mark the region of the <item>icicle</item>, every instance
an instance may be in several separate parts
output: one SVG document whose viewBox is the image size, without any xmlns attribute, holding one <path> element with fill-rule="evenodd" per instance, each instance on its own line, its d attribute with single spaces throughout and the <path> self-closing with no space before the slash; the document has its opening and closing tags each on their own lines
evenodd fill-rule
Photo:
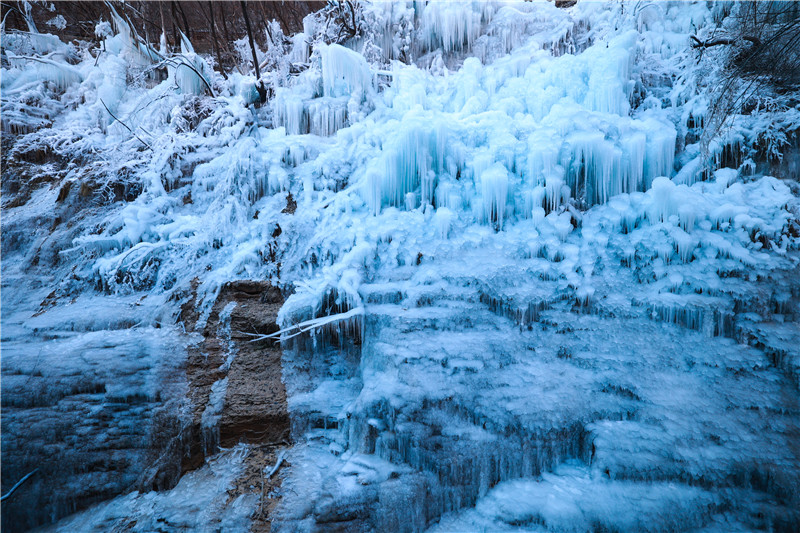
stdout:
<svg viewBox="0 0 800 533">
<path fill-rule="evenodd" d="M 623 136 L 620 142 L 623 153 L 623 160 L 621 182 L 621 186 L 617 193 L 623 192 L 628 193 L 646 190 L 644 189 L 644 163 L 647 146 L 647 139 L 645 134 L 641 132 L 632 132 Z"/>
<path fill-rule="evenodd" d="M 691 232 L 695 225 L 696 221 L 696 207 L 691 204 L 680 204 L 677 211 L 681 228 L 687 232 Z"/>
<path fill-rule="evenodd" d="M 674 243 L 675 251 L 683 263 L 687 263 L 691 261 L 694 251 L 697 246 L 698 242 L 685 232 L 678 228 L 677 228 L 670 233 Z"/>
<path fill-rule="evenodd" d="M 650 207 L 646 213 L 651 224 L 666 221 L 677 212 L 674 199 L 675 185 L 671 180 L 663 177 L 659 177 L 654 180 L 648 195 L 651 200 Z"/>
<path fill-rule="evenodd" d="M 397 206 L 405 204 L 405 195 L 420 188 L 420 201 L 424 204 L 433 203 L 438 173 L 442 172 L 444 167 L 445 144 L 447 137 L 446 129 L 440 125 L 432 129 L 420 122 L 413 120 L 393 145 L 384 152 L 385 178 L 383 188 L 383 198 L 386 203 Z"/>
<path fill-rule="evenodd" d="M 176 82 L 182 93 L 187 94 L 204 94 L 210 84 L 211 77 L 209 75 L 211 70 L 200 56 L 196 54 L 188 38 L 181 32 L 181 55 L 178 59 L 174 60 L 174 75 Z"/>
<path fill-rule="evenodd" d="M 543 209 L 545 198 L 545 188 L 541 186 L 537 186 L 531 190 L 527 190 L 522 192 L 523 200 L 523 209 L 524 211 L 523 216 L 527 218 L 531 217 L 534 212 L 539 209 Z"/>
<path fill-rule="evenodd" d="M 347 102 L 342 99 L 323 98 L 311 100 L 308 104 L 308 111 L 309 131 L 313 134 L 323 136 L 330 136 L 340 129 L 347 125 Z"/>
<path fill-rule="evenodd" d="M 654 178 L 661 176 L 671 177 L 674 159 L 677 136 L 677 131 L 661 122 L 653 122 L 648 134 L 645 162 L 644 183 L 645 190 L 649 188 Z"/>
<path fill-rule="evenodd" d="M 530 217 L 536 227 L 545 219 L 546 213 L 543 207 L 533 207 L 531 211 Z"/>
<path fill-rule="evenodd" d="M 630 95 L 629 81 L 631 76 L 632 60 L 631 50 L 635 49 L 635 44 L 638 34 L 634 31 L 630 31 L 620 36 L 614 38 L 600 56 L 595 56 L 591 67 L 586 95 L 583 104 L 590 109 L 604 113 L 609 113 L 626 117 L 630 109 L 629 99 Z"/>
<path fill-rule="evenodd" d="M 482 191 L 484 220 L 494 225 L 499 229 L 502 229 L 505 216 L 509 182 L 508 176 L 508 172 L 504 166 L 500 163 L 496 163 L 482 172 L 479 177 Z"/>
<path fill-rule="evenodd" d="M 464 48 L 470 49 L 474 40 L 480 35 L 481 23 L 484 13 L 475 10 L 471 2 L 432 2 L 425 5 L 421 15 L 421 22 L 419 32 L 421 34 L 424 50 L 429 51 L 442 48 L 446 53 Z M 488 6 L 484 2 L 484 11 Z"/>
<path fill-rule="evenodd" d="M 747 176 L 751 176 L 755 175 L 756 168 L 756 164 L 751 158 L 747 158 L 742 164 L 739 168 L 740 174 Z"/>
<path fill-rule="evenodd" d="M 456 213 L 446 207 L 439 207 L 434 215 L 434 221 L 440 238 L 445 239 L 448 237 L 453 222 L 456 218 Z"/>
<path fill-rule="evenodd" d="M 286 135 L 296 135 L 303 134 L 308 132 L 308 117 L 303 100 L 299 96 L 292 94 L 289 89 L 280 88 L 276 91 L 276 95 L 272 103 L 276 126 L 284 126 L 286 130 Z"/>
<path fill-rule="evenodd" d="M 435 198 L 437 206 L 443 206 L 448 208 L 452 211 L 458 213 L 463 207 L 463 201 L 460 193 L 456 186 L 451 183 L 444 182 L 439 184 L 436 189 Z"/>
<path fill-rule="evenodd" d="M 567 177 L 567 184 L 570 188 L 573 196 L 578 197 L 582 193 L 590 205 L 596 202 L 597 183 L 607 181 L 611 175 L 613 160 L 609 159 L 610 150 L 605 140 L 603 132 L 594 132 L 578 132 L 571 135 L 568 142 L 572 149 L 572 158 L 571 169 Z"/>
<path fill-rule="evenodd" d="M 380 212 L 382 204 L 382 174 L 375 165 L 371 165 L 366 172 L 366 190 L 367 200 L 374 215 L 378 215 Z"/>
<path fill-rule="evenodd" d="M 405 207 L 407 211 L 411 211 L 416 209 L 417 203 L 417 198 L 415 192 L 408 192 L 405 196 Z"/>
<path fill-rule="evenodd" d="M 542 177 L 549 175 L 554 171 L 558 162 L 559 146 L 553 139 L 555 136 L 555 132 L 549 132 L 549 136 L 544 134 L 540 135 L 532 136 L 528 138 L 528 156 L 527 181 L 532 184 L 537 184 Z"/>
<path fill-rule="evenodd" d="M 273 164 L 270 168 L 267 179 L 268 187 L 268 194 L 274 194 L 288 189 L 289 181 L 289 176 L 286 171 L 281 165 Z"/>
<path fill-rule="evenodd" d="M 434 196 L 435 200 L 437 206 L 448 206 L 449 208 L 448 201 L 449 195 L 455 191 L 454 187 L 451 183 L 445 182 L 440 182 L 436 188 Z"/>
<path fill-rule="evenodd" d="M 544 190 L 544 199 L 547 211 L 552 212 L 562 203 L 562 190 L 564 185 L 564 181 L 556 175 L 550 175 L 546 178 Z"/>
<path fill-rule="evenodd" d="M 309 60 L 309 55 L 310 51 L 308 43 L 308 35 L 304 33 L 298 33 L 291 38 L 292 42 L 292 46 L 290 54 L 291 60 L 298 63 L 307 63 Z"/>
<path fill-rule="evenodd" d="M 318 46 L 321 55 L 323 84 L 324 95 L 332 97 L 350 95 L 356 91 L 367 92 L 372 88 L 373 76 L 368 64 L 362 55 L 337 44 L 323 45 Z"/>
</svg>

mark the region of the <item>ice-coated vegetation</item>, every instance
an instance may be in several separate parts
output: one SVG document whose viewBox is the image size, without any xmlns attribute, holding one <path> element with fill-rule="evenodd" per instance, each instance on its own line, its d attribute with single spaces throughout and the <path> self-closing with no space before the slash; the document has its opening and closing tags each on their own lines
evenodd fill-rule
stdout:
<svg viewBox="0 0 800 533">
<path fill-rule="evenodd" d="M 269 68 L 260 79 L 234 72 L 224 79 L 184 36 L 179 54 L 145 44 L 119 16 L 97 26 L 102 52 L 35 33 L 4 35 L 2 127 L 16 136 L 9 158 L 62 162 L 56 178 L 4 213 L 4 271 L 20 278 L 45 268 L 57 273 L 59 296 L 91 292 L 152 301 L 136 314 L 139 328 L 174 320 L 195 279 L 200 332 L 222 284 L 237 279 L 268 280 L 289 295 L 279 315 L 294 446 L 273 528 L 279 531 L 334 529 L 389 531 L 684 531 L 793 530 L 800 519 L 800 351 L 800 233 L 795 134 L 800 126 L 796 94 L 730 83 L 727 46 L 692 47 L 721 31 L 734 31 L 740 4 L 719 2 L 580 2 L 566 9 L 542 1 L 358 3 L 359 33 L 338 42 L 320 14 L 311 14 L 283 52 L 261 52 Z M 77 189 L 90 205 L 47 235 L 25 231 L 48 210 Z M 126 495 L 117 502 L 153 520 L 181 497 L 179 484 L 171 493 Z M 117 510 L 107 503 L 62 525 L 90 528 Z M 203 419 L 212 425 L 223 404 L 225 382 L 219 381 Z M 738 102 L 723 118 L 714 102 L 723 97 Z M 180 482 L 189 485 L 217 475 L 212 468 Z M 13 357 L 36 359 L 19 348 Z M 257 87 L 269 89 L 262 105 Z"/>
</svg>

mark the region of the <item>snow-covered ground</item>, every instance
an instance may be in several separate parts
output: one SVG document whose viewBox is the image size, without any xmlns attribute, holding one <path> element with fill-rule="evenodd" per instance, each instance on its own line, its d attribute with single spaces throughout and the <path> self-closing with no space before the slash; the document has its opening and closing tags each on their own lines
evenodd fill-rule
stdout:
<svg viewBox="0 0 800 533">
<path fill-rule="evenodd" d="M 170 357 L 171 323 L 196 280 L 201 329 L 222 283 L 238 279 L 267 279 L 290 294 L 280 314 L 285 349 L 284 374 L 295 439 L 273 528 L 278 530 L 535 531 L 793 530 L 800 519 L 800 333 L 800 202 L 793 162 L 770 166 L 763 152 L 784 147 L 800 124 L 800 111 L 787 95 L 711 129 L 711 110 L 724 74 L 724 47 L 695 51 L 689 38 L 732 28 L 736 4 L 580 2 L 567 10 L 536 2 L 375 3 L 361 7 L 365 34 L 342 45 L 322 43 L 329 29 L 313 14 L 287 51 L 268 50 L 270 102 L 257 108 L 254 78 L 235 74 L 225 81 L 186 42 L 159 82 L 157 51 L 138 43 L 125 24 L 98 26 L 103 53 L 60 43 L 46 36 L 6 37 L 10 67 L 3 69 L 3 128 L 19 133 L 9 158 L 48 165 L 52 179 L 26 186 L 22 163 L 11 171 L 24 199 L 3 212 L 3 277 L 18 276 L 20 286 L 3 283 L 3 394 L 14 378 L 6 371 L 37 361 L 41 340 L 6 331 L 37 327 L 39 318 L 5 312 L 21 300 L 20 314 L 55 290 L 49 317 L 89 323 L 102 337 L 131 324 L 151 344 L 149 368 L 159 368 Z M 168 493 L 124 496 L 65 523 L 66 531 L 127 513 L 155 520 L 210 475 L 223 487 L 230 479 L 207 467 Z M 36 295 L 21 295 L 22 282 L 36 276 L 48 279 Z M 108 364 L 124 372 L 122 352 L 107 350 Z M 107 302 L 118 300 L 132 310 L 133 322 Z M 47 368 L 57 366 L 56 349 L 44 355 Z"/>
</svg>

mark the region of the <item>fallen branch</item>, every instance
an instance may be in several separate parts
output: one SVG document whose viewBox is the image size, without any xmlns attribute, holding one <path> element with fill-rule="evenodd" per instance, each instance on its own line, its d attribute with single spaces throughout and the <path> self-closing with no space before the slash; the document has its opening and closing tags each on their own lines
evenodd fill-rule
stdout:
<svg viewBox="0 0 800 533">
<path fill-rule="evenodd" d="M 0 502 L 4 501 L 10 497 L 18 488 L 34 474 L 38 471 L 38 468 L 32 471 L 19 480 L 7 493 L 0 498 Z"/>
<path fill-rule="evenodd" d="M 295 333 L 284 338 L 289 339 L 319 327 L 358 316 L 364 315 L 364 307 L 357 307 L 347 312 L 318 318 L 302 322 L 280 330 L 277 333 L 257 335 L 250 333 L 238 331 L 241 334 L 254 337 L 250 342 L 256 342 L 269 339 L 274 339 L 292 331 L 297 330 Z"/>
</svg>

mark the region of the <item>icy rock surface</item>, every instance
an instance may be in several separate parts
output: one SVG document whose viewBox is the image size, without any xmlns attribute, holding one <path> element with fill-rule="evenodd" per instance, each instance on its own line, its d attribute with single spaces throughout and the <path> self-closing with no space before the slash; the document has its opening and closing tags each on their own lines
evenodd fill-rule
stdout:
<svg viewBox="0 0 800 533">
<path fill-rule="evenodd" d="M 248 531 L 250 518 L 256 497 L 252 495 L 242 495 L 234 499 L 230 498 L 227 491 L 241 472 L 243 459 L 247 452 L 246 447 L 238 447 L 211 458 L 199 469 L 186 474 L 174 488 L 165 491 L 135 492 L 109 500 L 87 511 L 79 513 L 43 530 L 54 532 L 101 532 L 122 530 L 135 532 L 168 531 L 196 531 L 206 533 L 221 531 Z"/>
<path fill-rule="evenodd" d="M 235 279 L 267 280 L 290 294 L 279 314 L 284 349 L 283 368 L 294 442 L 273 526 L 277 531 L 628 530 L 792 530 L 800 520 L 800 467 L 798 319 L 800 315 L 797 174 L 772 175 L 766 160 L 754 161 L 762 132 L 799 125 L 797 108 L 744 116 L 703 147 L 697 142 L 720 55 L 710 49 L 699 59 L 690 48 L 689 35 L 710 33 L 737 8 L 726 4 L 581 2 L 568 10 L 543 2 L 374 3 L 363 11 L 369 34 L 340 44 L 323 44 L 321 21 L 310 16 L 290 55 L 309 64 L 298 75 L 265 74 L 275 96 L 261 109 L 249 105 L 255 80 L 238 74 L 211 79 L 217 96 L 211 99 L 192 77 L 126 87 L 127 74 L 150 59 L 125 31 L 105 33 L 107 54 L 45 68 L 13 57 L 4 73 L 3 127 L 18 134 L 11 160 L 49 164 L 52 181 L 10 175 L 21 200 L 4 212 L 3 247 L 18 254 L 20 273 L 56 269 L 62 299 L 42 317 L 78 314 L 67 302 L 76 292 L 102 291 L 134 302 L 144 294 L 154 304 L 139 315 L 147 326 L 172 316 L 196 279 L 197 329 L 204 327 L 221 286 Z M 124 496 L 133 507 L 157 499 L 152 516 L 168 516 L 170 494 Z M 24 343 L 2 363 L 6 364 L 30 365 L 39 347 Z M 14 321 L 3 315 L 4 345 L 7 328 L 36 328 L 31 309 Z M 79 519 L 93 524 L 114 509 L 106 505 Z M 98 201 L 76 215 L 74 204 L 88 194 Z M 85 169 L 69 163 L 80 156 L 97 162 Z M 129 130 L 110 118 L 105 108 L 124 118 Z M 209 425 L 218 414 L 211 401 Z"/>
<path fill-rule="evenodd" d="M 23 531 L 139 486 L 154 490 L 170 487 L 180 477 L 181 433 L 183 425 L 186 387 L 182 369 L 186 340 L 176 328 L 132 327 L 143 317 L 135 298 L 84 295 L 69 304 L 42 311 L 38 306 L 51 290 L 40 286 L 41 281 L 17 275 L 3 265 L 2 437 L 4 493 L 28 472 L 36 472 L 9 500 L 3 502 L 4 529 Z"/>
</svg>

